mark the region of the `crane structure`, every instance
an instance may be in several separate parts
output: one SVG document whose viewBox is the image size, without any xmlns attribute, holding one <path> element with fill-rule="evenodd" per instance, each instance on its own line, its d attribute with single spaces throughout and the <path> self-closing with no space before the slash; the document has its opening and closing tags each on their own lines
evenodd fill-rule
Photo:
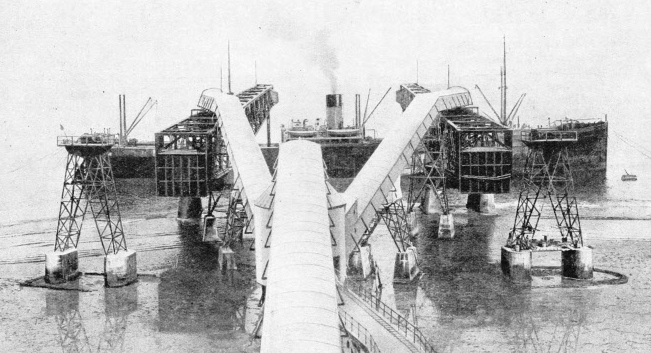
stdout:
<svg viewBox="0 0 651 353">
<path fill-rule="evenodd" d="M 443 104 L 433 124 L 429 127 L 416 148 L 410 162 L 409 193 L 407 200 L 407 212 L 413 212 L 415 206 L 420 203 L 422 210 L 426 213 L 437 213 L 441 215 L 439 230 L 439 237 L 454 237 L 454 226 L 448 203 L 447 189 L 454 188 L 469 194 L 468 207 L 480 211 L 480 198 L 487 194 L 509 193 L 512 164 L 512 130 L 480 114 L 477 108 L 472 106 L 472 98 L 466 90 L 466 94 L 454 96 L 448 100 L 442 100 Z M 431 91 L 416 83 L 402 84 L 396 94 L 396 100 L 405 111 L 417 95 L 427 94 Z"/>
<path fill-rule="evenodd" d="M 217 240 L 227 247 L 233 240 L 237 240 L 243 230 L 250 232 L 251 222 L 245 215 L 245 208 L 250 206 L 242 203 L 241 189 L 237 186 L 239 181 L 232 171 L 232 162 L 229 158 L 228 150 L 215 108 L 216 104 L 214 97 L 202 93 L 197 104 L 199 109 L 193 109 L 189 117 L 155 134 L 156 174 L 157 194 L 161 196 L 181 198 L 179 209 L 179 218 L 199 218 L 202 212 L 201 197 L 208 197 L 208 205 L 203 224 L 204 240 Z M 270 118 L 270 110 L 278 101 L 278 95 L 271 84 L 258 84 L 237 94 L 236 94 L 254 134 L 258 133 L 261 128 Z M 228 198 L 225 230 L 222 237 L 212 237 L 212 227 L 215 222 L 214 212 L 218 203 L 222 197 Z"/>
<path fill-rule="evenodd" d="M 114 136 L 106 134 L 86 134 L 81 136 L 58 136 L 57 146 L 66 148 L 68 153 L 54 248 L 54 252 L 46 254 L 46 282 L 56 284 L 72 280 L 78 276 L 78 265 L 77 246 L 80 238 L 83 222 L 89 209 L 94 220 L 105 255 L 105 281 L 107 286 L 120 286 L 136 281 L 136 251 L 128 250 L 122 224 L 113 175 L 108 153 L 117 142 Z"/>
</svg>

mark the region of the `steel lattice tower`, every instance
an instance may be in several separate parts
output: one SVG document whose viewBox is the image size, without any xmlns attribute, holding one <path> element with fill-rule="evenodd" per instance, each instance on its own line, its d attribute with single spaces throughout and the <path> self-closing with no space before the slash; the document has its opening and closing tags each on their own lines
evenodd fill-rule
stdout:
<svg viewBox="0 0 651 353">
<path fill-rule="evenodd" d="M 113 175 L 108 152 L 115 143 L 115 139 L 111 136 L 95 134 L 78 137 L 59 137 L 58 145 L 66 148 L 68 155 L 61 199 L 54 251 L 62 251 L 77 247 L 83 223 L 89 206 L 99 234 L 105 255 L 114 254 L 121 250 L 127 251 L 127 247 L 122 225 Z"/>
<path fill-rule="evenodd" d="M 561 243 L 576 248 L 583 247 L 583 241 L 577 204 L 576 197 L 571 195 L 573 191 L 573 182 L 569 157 L 568 146 L 577 141 L 576 132 L 560 132 L 533 133 L 526 139 L 522 139 L 529 149 L 525 167 L 525 177 L 523 186 L 520 192 L 516 214 L 512 230 L 507 241 L 507 247 L 517 247 L 523 250 L 535 248 L 534 239 L 541 214 L 540 204 L 545 198 L 549 199 L 561 237 Z"/>
</svg>

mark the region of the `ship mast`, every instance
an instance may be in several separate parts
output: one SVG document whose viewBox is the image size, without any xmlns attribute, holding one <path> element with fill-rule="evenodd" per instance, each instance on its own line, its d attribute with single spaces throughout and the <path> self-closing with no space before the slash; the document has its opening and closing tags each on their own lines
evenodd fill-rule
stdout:
<svg viewBox="0 0 651 353">
<path fill-rule="evenodd" d="M 507 123 L 506 109 L 507 105 L 507 93 L 506 76 L 506 52 L 505 35 L 503 38 L 503 63 L 502 70 L 501 95 L 502 93 L 501 102 L 501 115 L 502 125 Z"/>
<path fill-rule="evenodd" d="M 232 95 L 233 93 L 231 89 L 231 69 L 230 50 L 230 41 L 228 41 L 227 56 L 228 54 L 228 94 L 230 94 Z"/>
</svg>

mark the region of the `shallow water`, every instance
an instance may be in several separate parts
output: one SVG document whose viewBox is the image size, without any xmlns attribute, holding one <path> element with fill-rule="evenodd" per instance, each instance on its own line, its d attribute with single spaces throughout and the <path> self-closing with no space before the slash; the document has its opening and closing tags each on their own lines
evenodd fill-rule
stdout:
<svg viewBox="0 0 651 353">
<path fill-rule="evenodd" d="M 451 240 L 436 239 L 436 217 L 422 215 L 419 220 L 426 226 L 417 241 L 423 278 L 415 285 L 390 286 L 395 247 L 386 232 L 378 232 L 373 240 L 374 254 L 379 261 L 384 284 L 383 299 L 414 320 L 440 352 L 531 352 L 548 351 L 595 352 L 646 352 L 651 346 L 651 307 L 647 299 L 651 294 L 651 238 L 646 231 L 651 227 L 651 200 L 640 191 L 625 198 L 627 187 L 613 182 L 578 189 L 582 225 L 587 245 L 593 246 L 595 267 L 621 272 L 630 277 L 627 284 L 576 288 L 564 285 L 558 276 L 537 276 L 532 286 L 511 284 L 502 278 L 499 268 L 499 251 L 512 225 L 516 194 L 497 195 L 497 215 L 483 216 L 465 210 L 465 195 L 451 193 L 450 198 L 456 225 L 456 237 Z M 239 271 L 229 275 L 217 270 L 217 249 L 200 242 L 197 225 L 179 225 L 176 220 L 177 199 L 154 197 L 153 180 L 119 180 L 120 205 L 129 247 L 137 250 L 139 273 L 144 275 L 137 284 L 120 289 L 104 289 L 100 276 L 85 276 L 83 284 L 93 289 L 89 292 L 70 292 L 18 286 L 17 282 L 43 275 L 44 253 L 52 249 L 56 224 L 55 217 L 29 218 L 0 227 L 0 326 L 0 351 L 75 351 L 94 350 L 124 352 L 146 351 L 167 352 L 191 351 L 254 352 L 259 350 L 259 340 L 251 339 L 250 332 L 257 319 L 259 295 L 253 282 L 252 254 L 246 243 L 238 248 Z M 80 244 L 80 268 L 88 272 L 102 272 L 101 246 L 92 222 L 87 220 Z M 534 265 L 559 266 L 560 253 L 535 254 Z M 553 233 L 555 220 L 543 210 L 542 231 Z M 351 180 L 332 180 L 340 190 Z"/>
<path fill-rule="evenodd" d="M 145 180 L 119 181 L 121 209 L 129 248 L 137 250 L 139 278 L 137 283 L 121 288 L 103 288 L 103 276 L 84 274 L 79 285 L 91 291 L 65 291 L 18 286 L 18 282 L 44 275 L 44 253 L 53 248 L 56 219 L 34 220 L 0 228 L 0 237 L 6 244 L 0 251 L 0 352 L 65 351 L 160 352 L 204 351 L 225 352 L 259 352 L 259 340 L 251 339 L 249 332 L 257 319 L 259 293 L 254 293 L 252 255 L 247 245 L 237 246 L 238 260 L 242 262 L 236 272 L 219 271 L 217 260 L 217 249 L 200 241 L 198 225 L 181 225 L 176 222 L 177 200 L 152 196 L 153 181 Z M 80 271 L 102 273 L 103 260 L 101 247 L 92 220 L 86 220 L 80 243 Z"/>
</svg>

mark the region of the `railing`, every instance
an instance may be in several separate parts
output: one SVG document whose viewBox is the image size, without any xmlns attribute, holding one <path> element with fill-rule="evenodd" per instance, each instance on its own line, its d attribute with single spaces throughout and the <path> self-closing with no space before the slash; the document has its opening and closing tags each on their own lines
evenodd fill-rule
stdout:
<svg viewBox="0 0 651 353">
<path fill-rule="evenodd" d="M 115 135 L 96 135 L 92 135 L 70 136 L 57 136 L 57 146 L 100 146 L 113 145 L 117 144 L 118 140 Z"/>
<path fill-rule="evenodd" d="M 521 131 L 521 137 L 522 141 L 576 141 L 578 140 L 576 131 L 563 131 L 551 130 L 553 131 L 545 130 L 531 130 L 529 131 Z"/>
<path fill-rule="evenodd" d="M 357 339 L 360 343 L 364 345 L 369 353 L 381 353 L 381 352 L 373 338 L 366 328 L 365 328 L 355 320 L 346 312 L 339 310 L 339 316 L 347 332 Z"/>
<path fill-rule="evenodd" d="M 409 339 L 423 351 L 429 353 L 434 353 L 435 349 L 417 326 L 410 322 L 399 313 L 381 301 L 381 299 L 369 290 L 362 287 L 361 284 L 356 284 L 353 289 L 357 295 L 369 304 L 374 309 L 379 313 L 381 313 L 391 324 L 395 324 L 400 332 L 404 333 L 407 338 Z"/>
</svg>

